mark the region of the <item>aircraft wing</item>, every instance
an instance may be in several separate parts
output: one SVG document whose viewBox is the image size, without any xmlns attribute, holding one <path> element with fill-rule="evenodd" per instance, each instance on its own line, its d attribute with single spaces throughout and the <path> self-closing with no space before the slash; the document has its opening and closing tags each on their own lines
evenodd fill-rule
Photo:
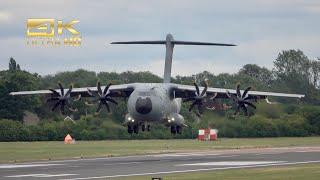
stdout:
<svg viewBox="0 0 320 180">
<path fill-rule="evenodd" d="M 132 84 L 122 84 L 118 85 L 111 85 L 109 89 L 111 98 L 112 97 L 128 97 L 134 89 L 134 85 Z M 80 88 L 73 88 L 71 92 L 71 96 L 76 96 L 81 95 L 81 97 L 89 97 L 88 89 L 89 89 L 94 92 L 98 92 L 97 87 L 82 87 Z M 41 94 L 48 95 L 53 94 L 53 92 L 49 90 L 37 90 L 33 91 L 26 91 L 12 92 L 9 94 L 15 96 L 20 95 L 36 95 Z M 54 89 L 58 92 L 62 91 L 59 89 L 58 89 Z M 68 90 L 69 89 L 64 89 L 64 92 L 67 92 Z M 106 86 L 101 86 L 102 89 L 106 88 L 104 87 Z"/>
<path fill-rule="evenodd" d="M 253 91 L 249 91 L 246 95 L 252 98 L 250 99 L 265 99 L 270 96 L 279 97 L 299 98 L 302 98 L 306 96 L 302 94 L 295 94 L 279 93 L 273 92 Z M 195 92 L 196 91 L 195 86 L 187 85 L 173 84 L 173 88 L 172 89 L 175 94 L 175 97 L 186 98 L 194 96 Z M 215 95 L 216 93 L 216 98 L 229 98 L 228 93 L 236 95 L 238 90 L 234 89 L 214 88 L 212 88 L 208 87 L 207 92 L 207 96 L 211 97 Z M 204 88 L 205 87 L 199 87 L 200 92 L 202 92 Z M 241 94 L 243 94 L 244 90 L 240 90 Z"/>
</svg>

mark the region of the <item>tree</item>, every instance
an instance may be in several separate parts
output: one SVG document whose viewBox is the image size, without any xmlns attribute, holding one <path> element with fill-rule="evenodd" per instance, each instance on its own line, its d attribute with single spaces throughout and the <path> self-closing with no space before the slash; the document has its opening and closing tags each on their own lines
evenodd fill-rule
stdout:
<svg viewBox="0 0 320 180">
<path fill-rule="evenodd" d="M 20 67 L 20 65 L 16 63 L 15 59 L 12 57 L 10 57 L 9 64 L 9 71 L 17 71 L 21 70 Z"/>
<path fill-rule="evenodd" d="M 39 106 L 40 103 L 39 98 L 40 97 L 10 96 L 9 93 L 15 91 L 19 91 L 34 90 L 39 88 L 39 84 L 40 78 L 37 74 L 31 74 L 25 71 L 17 71 L 17 66 L 15 61 L 12 57 L 10 60 L 9 67 L 12 70 L 5 71 L 1 71 L 0 74 L 1 78 L 0 83 L 0 118 L 10 119 L 17 120 L 21 121 L 23 119 L 24 111 L 27 110 L 34 112 L 35 108 Z"/>
<path fill-rule="evenodd" d="M 313 91 L 316 90 L 315 89 L 311 82 L 311 77 L 310 72 L 311 66 L 311 62 L 305 54 L 300 50 L 289 50 L 285 51 L 282 51 L 274 62 L 274 72 L 276 76 L 277 80 L 276 84 L 277 90 L 286 92 L 295 93 L 301 93 L 306 94 L 306 98 L 303 100 L 310 102 L 315 102 L 317 98 L 317 93 Z"/>
<path fill-rule="evenodd" d="M 240 69 L 239 73 L 240 75 L 243 74 L 250 76 L 252 78 L 256 79 L 256 80 L 264 83 L 266 87 L 267 86 L 271 86 L 271 84 L 274 78 L 272 72 L 267 69 L 268 68 L 257 66 L 259 65 L 253 64 L 246 64 Z"/>
<path fill-rule="evenodd" d="M 279 78 L 287 77 L 293 74 L 296 75 L 301 75 L 308 79 L 309 75 L 310 62 L 307 56 L 300 50 L 288 50 L 286 51 L 282 51 L 274 62 L 274 67 L 275 71 Z"/>
<path fill-rule="evenodd" d="M 320 58 L 318 58 L 318 60 L 311 61 L 311 79 L 312 83 L 315 88 L 320 88 Z"/>
</svg>

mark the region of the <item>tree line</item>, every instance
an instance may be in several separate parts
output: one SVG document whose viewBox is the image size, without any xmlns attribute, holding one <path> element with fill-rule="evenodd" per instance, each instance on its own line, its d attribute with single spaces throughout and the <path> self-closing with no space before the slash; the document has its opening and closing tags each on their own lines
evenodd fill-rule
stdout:
<svg viewBox="0 0 320 180">
<path fill-rule="evenodd" d="M 52 75 L 41 76 L 35 73 L 29 73 L 21 68 L 14 58 L 10 58 L 8 70 L 0 71 L 0 141 L 9 141 L 60 140 L 69 132 L 77 139 L 87 140 L 100 139 L 158 138 L 196 138 L 198 128 L 218 128 L 220 136 L 229 137 L 263 137 L 320 135 L 320 59 L 310 59 L 300 50 L 287 50 L 279 53 L 278 57 L 274 60 L 274 67 L 270 69 L 253 64 L 246 64 L 235 74 L 224 73 L 215 75 L 211 72 L 206 71 L 190 76 L 177 76 L 172 78 L 172 82 L 182 84 L 191 84 L 195 81 L 201 84 L 205 78 L 211 87 L 228 88 L 235 88 L 236 83 L 240 83 L 243 89 L 251 85 L 254 90 L 305 94 L 307 96 L 301 100 L 286 98 L 275 98 L 269 99 L 280 103 L 275 105 L 271 105 L 259 101 L 257 110 L 250 109 L 250 118 L 242 115 L 232 116 L 234 109 L 209 111 L 206 112 L 200 122 L 193 114 L 188 112 L 188 104 L 183 104 L 182 113 L 190 127 L 184 129 L 183 135 L 172 136 L 167 128 L 160 126 L 153 127 L 151 133 L 142 133 L 131 137 L 126 132 L 126 128 L 121 125 L 126 113 L 126 100 L 121 98 L 117 100 L 120 104 L 116 107 L 112 106 L 112 111 L 111 115 L 104 111 L 98 115 L 94 115 L 95 107 L 86 106 L 84 102 L 76 102 L 72 105 L 77 108 L 78 112 L 68 112 L 75 121 L 68 121 L 58 112 L 52 112 L 46 102 L 46 96 L 8 96 L 9 92 L 41 89 L 56 88 L 59 81 L 67 87 L 72 83 L 74 87 L 95 86 L 98 80 L 105 85 L 110 82 L 114 84 L 140 82 L 149 82 L 160 83 L 163 79 L 149 72 L 133 72 L 129 71 L 120 73 L 112 72 L 102 72 L 98 73 L 81 69 L 68 72 L 62 72 Z M 27 123 L 26 112 L 34 113 L 39 121 L 31 125 Z M 227 100 L 218 100 L 217 103 L 233 106 L 232 102 Z"/>
</svg>

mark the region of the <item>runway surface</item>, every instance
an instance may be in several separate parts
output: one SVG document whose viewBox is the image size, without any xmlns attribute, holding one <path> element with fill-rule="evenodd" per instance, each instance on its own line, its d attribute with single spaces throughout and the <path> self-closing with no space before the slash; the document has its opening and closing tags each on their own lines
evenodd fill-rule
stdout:
<svg viewBox="0 0 320 180">
<path fill-rule="evenodd" d="M 11 164 L 0 164 L 0 179 L 71 179 L 75 180 L 90 179 L 102 179 L 120 177 L 143 175 L 160 176 L 163 174 L 182 172 L 209 171 L 226 169 L 249 168 L 272 166 L 280 166 L 297 164 L 316 163 L 320 163 L 320 147 L 296 147 L 292 148 L 275 148 L 253 149 L 227 150 L 196 152 L 165 154 L 119 157 L 83 159 L 52 161 L 47 161 Z"/>
</svg>

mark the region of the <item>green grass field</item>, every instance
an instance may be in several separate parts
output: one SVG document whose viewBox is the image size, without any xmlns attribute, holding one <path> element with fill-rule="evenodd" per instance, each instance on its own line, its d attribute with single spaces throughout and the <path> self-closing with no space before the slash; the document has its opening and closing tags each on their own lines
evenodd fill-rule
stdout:
<svg viewBox="0 0 320 180">
<path fill-rule="evenodd" d="M 19 162 L 39 160 L 47 160 L 62 159 L 79 158 L 116 156 L 160 153 L 167 152 L 179 152 L 221 149 L 257 148 L 268 147 L 281 147 L 304 146 L 320 146 L 320 137 L 306 137 L 302 138 L 222 138 L 217 141 L 207 142 L 203 142 L 195 140 L 119 140 L 97 141 L 77 141 L 76 144 L 69 144 L 67 145 L 62 142 L 0 142 L 0 163 L 13 162 Z"/>
<path fill-rule="evenodd" d="M 254 168 L 246 169 L 226 170 L 210 171 L 206 171 L 187 173 L 180 173 L 164 175 L 143 176 L 123 177 L 114 179 L 129 180 L 149 180 L 153 177 L 161 177 L 165 180 L 210 180 L 214 179 L 235 180 L 233 179 L 242 180 L 249 180 L 253 179 L 258 180 L 282 180 L 286 179 L 295 180 L 299 180 L 303 179 L 310 180 L 318 180 L 320 176 L 320 164 L 306 164 L 302 165 L 282 166 L 274 167 Z"/>
</svg>

